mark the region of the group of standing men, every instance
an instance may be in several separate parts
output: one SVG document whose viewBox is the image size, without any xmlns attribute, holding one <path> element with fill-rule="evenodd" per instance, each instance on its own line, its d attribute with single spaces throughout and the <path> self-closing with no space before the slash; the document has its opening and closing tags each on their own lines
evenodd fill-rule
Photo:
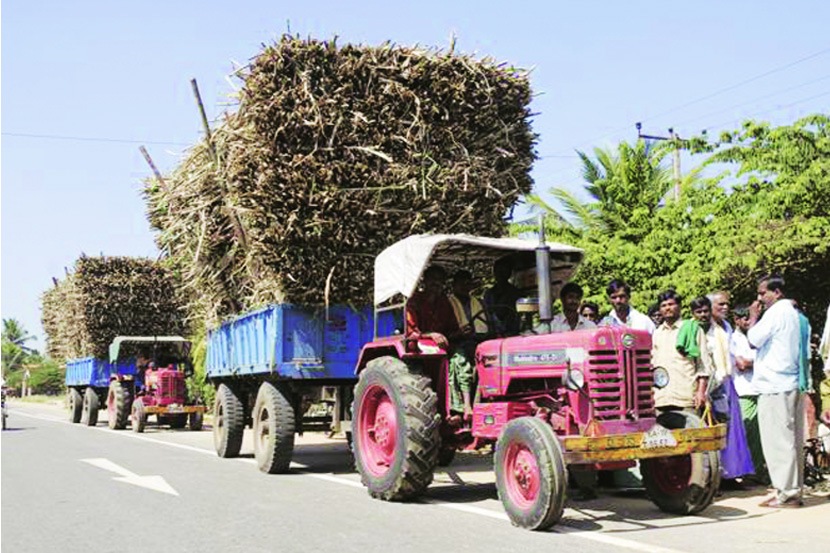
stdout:
<svg viewBox="0 0 830 553">
<path fill-rule="evenodd" d="M 563 311 L 551 321 L 551 331 L 558 332 L 605 326 L 624 326 L 652 334 L 652 363 L 669 371 L 669 385 L 655 391 L 655 405 L 661 417 L 700 413 L 709 404 L 720 419 L 729 421 L 726 449 L 721 453 L 722 475 L 728 479 L 751 475 L 758 483 L 771 483 L 776 493 L 761 504 L 767 507 L 795 507 L 802 506 L 804 422 L 804 394 L 809 388 L 809 343 L 810 329 L 806 318 L 785 295 L 785 281 L 774 274 L 758 280 L 757 299 L 747 308 L 734 310 L 734 327 L 729 323 L 730 295 L 722 291 L 694 299 L 690 304 L 694 319 L 681 319 L 682 298 L 673 289 L 661 293 L 650 317 L 629 306 L 631 289 L 623 280 L 612 280 L 606 289 L 613 310 L 601 320 L 596 304 L 582 303 L 583 291 L 577 283 L 568 283 L 559 291 Z M 509 282 L 509 266 L 494 268 L 496 283 L 480 301 L 470 294 L 474 287 L 472 276 L 468 271 L 459 271 L 453 276 L 451 294 L 444 294 L 447 271 L 435 265 L 424 272 L 422 289 L 409 300 L 406 311 L 407 333 L 411 336 L 427 336 L 450 352 L 451 412 L 468 421 L 472 415 L 475 372 L 473 363 L 475 344 L 493 330 L 510 335 L 518 332 L 518 323 L 511 308 L 499 315 L 504 306 L 513 306 L 522 293 Z"/>
<path fill-rule="evenodd" d="M 631 290 L 621 281 L 612 281 L 607 292 L 614 308 L 601 324 L 621 325 L 652 332 L 652 364 L 667 369 L 670 376 L 669 385 L 655 391 L 655 406 L 661 415 L 685 413 L 699 414 L 711 399 L 711 407 L 721 420 L 729 420 L 726 449 L 721 452 L 722 475 L 729 481 L 743 476 L 773 487 L 776 493 L 761 504 L 766 507 L 789 508 L 802 506 L 804 426 L 804 396 L 810 389 L 810 329 L 808 320 L 785 295 L 785 281 L 780 276 L 768 275 L 758 281 L 757 300 L 746 308 L 737 308 L 734 313 L 735 328 L 729 323 L 730 295 L 722 290 L 690 301 L 693 319 L 681 319 L 682 298 L 672 289 L 659 294 L 653 319 L 627 306 Z"/>
</svg>

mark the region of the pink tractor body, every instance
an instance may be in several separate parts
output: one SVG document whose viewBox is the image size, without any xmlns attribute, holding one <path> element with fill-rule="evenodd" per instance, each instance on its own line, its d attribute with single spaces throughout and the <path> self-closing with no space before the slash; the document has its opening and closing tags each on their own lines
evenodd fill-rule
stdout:
<svg viewBox="0 0 830 553">
<path fill-rule="evenodd" d="M 510 519 L 517 526 L 537 530 L 549 528 L 563 516 L 568 469 L 621 469 L 640 463 L 644 484 L 651 499 L 664 511 L 683 515 L 699 512 L 711 504 L 720 480 L 718 452 L 724 445 L 725 425 L 707 425 L 692 414 L 676 414 L 668 420 L 656 414 L 652 388 L 665 384 L 666 371 L 651 367 L 651 336 L 646 332 L 616 326 L 557 333 L 546 332 L 543 321 L 519 335 L 481 340 L 475 351 L 476 395 L 471 422 L 450 412 L 448 366 L 448 353 L 425 337 L 408 338 L 406 333 L 377 338 L 363 348 L 357 369 L 359 376 L 353 407 L 353 447 L 357 469 L 372 496 L 387 500 L 405 500 L 423 493 L 432 481 L 435 467 L 451 463 L 455 451 L 493 446 L 497 492 Z M 438 263 L 450 270 L 478 265 L 486 269 L 494 259 L 512 255 L 519 274 L 540 273 L 539 296 L 544 297 L 546 277 L 563 285 L 581 260 L 581 251 L 559 244 L 546 244 L 549 265 L 533 270 L 538 244 L 514 239 L 477 239 L 468 235 L 412 236 L 388 249 L 416 258 L 392 263 L 397 273 L 408 264 L 416 268 L 416 283 L 426 265 Z M 385 287 L 382 264 L 395 257 L 386 251 L 376 260 L 376 304 L 381 303 L 377 289 Z M 408 298 L 415 286 L 411 279 L 398 286 L 401 295 Z M 420 257 L 413 255 L 413 240 L 426 242 Z"/>
<path fill-rule="evenodd" d="M 154 415 L 159 425 L 168 425 L 172 428 L 182 428 L 187 424 L 191 430 L 201 430 L 206 406 L 189 397 L 185 379 L 192 371 L 189 355 L 190 343 L 182 338 L 173 336 L 144 337 L 136 336 L 121 336 L 116 338 L 110 348 L 111 363 L 115 363 L 126 357 L 133 358 L 137 351 L 151 351 L 147 367 L 139 369 L 135 375 L 120 376 L 116 374 L 111 380 L 107 397 L 108 423 L 112 429 L 123 429 L 129 421 L 134 432 L 144 432 L 149 416 Z"/>
</svg>

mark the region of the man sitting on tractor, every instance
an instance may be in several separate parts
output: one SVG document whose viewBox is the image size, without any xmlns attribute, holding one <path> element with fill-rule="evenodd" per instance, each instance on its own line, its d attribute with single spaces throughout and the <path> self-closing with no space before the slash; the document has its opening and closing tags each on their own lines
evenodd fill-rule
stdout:
<svg viewBox="0 0 830 553">
<path fill-rule="evenodd" d="M 464 420 L 472 420 L 472 397 L 475 386 L 475 350 L 478 343 L 487 337 L 490 331 L 487 317 L 482 302 L 470 294 L 475 286 L 472 274 L 466 270 L 458 270 L 453 277 L 452 292 L 449 297 L 459 329 L 458 335 L 451 337 L 452 352 L 449 364 L 449 375 L 451 395 L 451 411 L 463 415 Z"/>
<path fill-rule="evenodd" d="M 146 387 L 146 372 L 152 363 L 148 355 L 145 351 L 140 351 L 136 357 L 136 384 L 140 391 L 143 391 Z"/>
<path fill-rule="evenodd" d="M 513 263 L 510 255 L 499 259 L 495 262 L 493 267 L 494 285 L 484 293 L 483 301 L 487 308 L 490 316 L 491 330 L 499 336 L 514 336 L 519 334 L 520 328 L 520 322 L 516 307 L 517 300 L 523 296 L 522 291 L 510 282 L 513 271 Z"/>
<path fill-rule="evenodd" d="M 408 338 L 428 338 L 433 340 L 436 345 L 446 350 L 449 345 L 448 337 L 457 335 L 459 330 L 450 301 L 445 294 L 446 271 L 438 265 L 432 265 L 425 270 L 422 279 L 422 288 L 411 296 L 408 301 L 405 309 L 406 325 L 406 334 Z"/>
</svg>

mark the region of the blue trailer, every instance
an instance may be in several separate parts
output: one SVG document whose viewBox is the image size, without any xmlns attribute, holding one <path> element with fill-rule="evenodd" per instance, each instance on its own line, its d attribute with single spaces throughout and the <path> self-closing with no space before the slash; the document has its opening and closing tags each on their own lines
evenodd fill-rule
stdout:
<svg viewBox="0 0 830 553">
<path fill-rule="evenodd" d="M 105 405 L 109 385 L 112 378 L 117 375 L 134 375 L 136 371 L 134 363 L 123 363 L 111 364 L 109 361 L 92 357 L 86 357 L 67 361 L 66 366 L 65 383 L 68 395 L 69 417 L 72 423 L 80 423 L 90 426 L 96 426 L 98 418 L 98 410 Z"/>
<path fill-rule="evenodd" d="M 349 431 L 351 392 L 356 381 L 355 368 L 362 346 L 374 338 L 373 308 L 358 310 L 343 306 L 332 306 L 327 309 L 278 304 L 247 313 L 225 323 L 208 333 L 206 375 L 216 388 L 213 429 L 215 449 L 220 457 L 234 457 L 239 454 L 245 425 L 251 426 L 254 434 L 254 452 L 259 469 L 268 473 L 286 472 L 293 454 L 294 435 L 315 423 L 330 424 L 334 427 L 342 423 Z M 331 414 L 315 420 L 305 415 L 308 407 L 327 399 L 332 402 Z M 379 334 L 391 335 L 401 326 L 389 312 L 379 322 Z"/>
</svg>

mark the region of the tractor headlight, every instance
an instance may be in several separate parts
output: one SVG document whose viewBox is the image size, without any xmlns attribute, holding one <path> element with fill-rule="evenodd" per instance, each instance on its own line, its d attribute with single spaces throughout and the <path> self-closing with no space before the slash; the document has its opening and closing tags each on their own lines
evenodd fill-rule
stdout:
<svg viewBox="0 0 830 553">
<path fill-rule="evenodd" d="M 565 383 L 566 387 L 572 390 L 577 390 L 585 386 L 585 377 L 583 373 L 579 369 L 574 369 L 569 366 L 565 374 Z"/>
<path fill-rule="evenodd" d="M 653 373 L 654 387 L 659 389 L 664 388 L 669 384 L 670 379 L 668 371 L 663 367 L 654 367 Z"/>
</svg>

